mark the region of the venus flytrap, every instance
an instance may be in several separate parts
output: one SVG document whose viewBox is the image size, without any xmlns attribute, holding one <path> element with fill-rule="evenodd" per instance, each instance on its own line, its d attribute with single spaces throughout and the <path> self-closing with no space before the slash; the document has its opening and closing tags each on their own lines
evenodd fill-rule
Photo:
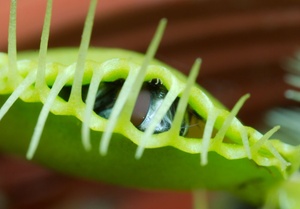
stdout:
<svg viewBox="0 0 300 209">
<path fill-rule="evenodd" d="M 97 0 L 92 0 L 79 49 L 75 48 L 48 49 L 47 45 L 49 33 L 52 1 L 48 1 L 44 27 L 41 42 L 40 52 L 21 52 L 16 54 L 15 35 L 16 1 L 12 0 L 8 54 L 0 53 L 0 149 L 6 152 L 11 152 L 65 173 L 127 186 L 161 189 L 198 190 L 202 188 L 214 190 L 227 190 L 254 204 L 261 205 L 276 191 L 281 189 L 280 185 L 299 169 L 300 147 L 286 144 L 277 140 L 269 139 L 278 128 L 276 127 L 264 135 L 252 128 L 244 125 L 235 117 L 249 95 L 243 96 L 230 112 L 206 91 L 194 83 L 200 67 L 200 59 L 196 60 L 188 79 L 173 68 L 153 58 L 167 21 L 162 20 L 146 55 L 120 49 L 98 48 L 88 47 Z M 144 115 L 136 115 L 138 105 L 147 106 Z M 191 121 L 198 121 L 194 125 Z"/>
</svg>

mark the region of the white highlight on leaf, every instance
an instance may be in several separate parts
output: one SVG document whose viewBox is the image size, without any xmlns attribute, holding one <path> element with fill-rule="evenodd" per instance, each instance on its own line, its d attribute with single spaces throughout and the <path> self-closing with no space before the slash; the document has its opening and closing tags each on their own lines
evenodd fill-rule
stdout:
<svg viewBox="0 0 300 209">
<path fill-rule="evenodd" d="M 1 109 L 0 110 L 0 120 L 2 119 L 7 112 L 16 101 L 27 88 L 34 83 L 36 74 L 36 71 L 30 73 L 19 85 L 13 92 L 6 101 L 3 105 Z"/>
<path fill-rule="evenodd" d="M 129 121 L 139 92 L 142 86 L 143 81 L 146 74 L 147 68 L 150 62 L 153 58 L 156 52 L 165 29 L 167 23 L 166 19 L 162 19 L 160 22 L 155 34 L 149 46 L 143 63 L 141 67 L 138 72 L 130 70 L 129 74 L 122 88 L 115 104 L 113 108 L 107 124 L 107 126 L 102 136 L 100 147 L 100 154 L 106 155 L 112 134 L 113 131 L 116 125 L 121 113 L 123 109 L 126 109 L 126 112 L 122 114 L 130 115 L 127 117 Z M 126 105 L 126 108 L 123 107 Z"/>
<path fill-rule="evenodd" d="M 84 27 L 81 41 L 79 49 L 78 57 L 76 66 L 75 75 L 71 91 L 69 102 L 74 103 L 72 102 L 76 103 L 81 100 L 81 93 L 82 83 L 84 72 L 84 67 L 85 63 L 91 36 L 94 19 L 96 9 L 97 1 L 98 0 L 91 0 L 91 1 L 88 13 L 86 19 Z"/>
<path fill-rule="evenodd" d="M 69 77 L 67 73 L 62 73 L 57 76 L 57 77 L 52 87 L 39 115 L 37 123 L 35 127 L 33 135 L 30 142 L 29 148 L 26 155 L 27 159 L 32 159 L 37 148 L 41 137 L 44 126 L 51 108 L 55 100 L 62 88 L 63 88 Z M 64 72 L 67 72 L 67 68 L 66 71 Z"/>
</svg>

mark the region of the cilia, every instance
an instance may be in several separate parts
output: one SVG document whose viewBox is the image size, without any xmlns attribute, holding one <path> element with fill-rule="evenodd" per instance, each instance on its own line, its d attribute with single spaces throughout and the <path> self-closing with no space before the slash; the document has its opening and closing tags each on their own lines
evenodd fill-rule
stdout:
<svg viewBox="0 0 300 209">
<path fill-rule="evenodd" d="M 249 95 L 243 96 L 230 111 L 203 89 L 195 83 L 201 63 L 197 58 L 187 78 L 178 71 L 154 58 L 166 24 L 165 18 L 161 21 L 145 55 L 120 49 L 98 48 L 89 47 L 89 43 L 97 0 L 92 0 L 86 20 L 81 43 L 79 48 L 48 49 L 48 42 L 52 5 L 52 1 L 48 0 L 39 52 L 22 52 L 17 54 L 16 45 L 16 0 L 11 0 L 8 53 L 0 53 L 0 149 L 5 152 L 14 153 L 54 169 L 70 174 L 121 185 L 144 188 L 182 190 L 196 190 L 202 188 L 210 190 L 225 190 L 255 205 L 262 205 L 266 208 L 300 208 L 300 202 L 297 196 L 300 191 L 298 173 L 300 161 L 300 147 L 286 144 L 278 140 L 270 139 L 278 126 L 263 134 L 252 128 L 244 125 L 235 117 Z"/>
</svg>

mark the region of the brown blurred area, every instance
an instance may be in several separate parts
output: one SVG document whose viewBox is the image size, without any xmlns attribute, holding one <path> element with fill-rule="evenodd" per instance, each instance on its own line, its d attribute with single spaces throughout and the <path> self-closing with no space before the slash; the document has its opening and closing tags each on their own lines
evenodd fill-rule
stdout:
<svg viewBox="0 0 300 209">
<path fill-rule="evenodd" d="M 198 57 L 202 58 L 203 62 L 198 82 L 230 109 L 243 94 L 250 93 L 251 97 L 246 103 L 239 114 L 239 118 L 246 124 L 258 128 L 263 125 L 263 115 L 266 110 L 279 106 L 287 106 L 293 103 L 284 98 L 284 92 L 289 86 L 283 81 L 285 60 L 293 55 L 300 48 L 300 0 L 225 0 L 167 0 L 163 1 L 117 0 L 113 1 L 105 0 L 98 3 L 91 45 L 96 46 L 123 48 L 138 51 L 144 53 L 151 39 L 159 20 L 165 16 L 168 20 L 168 26 L 156 57 L 187 74 L 194 60 Z M 175 202 L 172 206 L 167 205 L 161 208 L 191 208 L 191 195 L 187 193 L 158 193 L 144 192 L 77 180 L 71 177 L 62 176 L 16 159 L 2 155 L 0 159 L 0 202 L 2 197 L 9 202 L 10 208 L 40 208 L 40 204 L 46 203 L 48 208 L 68 208 L 64 206 L 59 206 L 54 203 L 60 201 L 63 205 L 71 197 L 78 201 L 88 193 L 98 197 L 104 196 L 103 202 L 108 204 L 108 208 L 127 208 L 111 204 L 118 204 L 109 201 L 117 197 L 118 201 L 137 197 L 146 199 L 148 203 L 153 202 L 147 195 L 155 195 L 158 199 L 164 197 L 167 202 Z M 62 0 L 53 2 L 53 13 L 49 47 L 75 46 L 79 45 L 84 21 L 89 2 L 85 0 Z M 45 10 L 46 1 L 34 0 L 18 1 L 18 21 L 17 26 L 18 50 L 38 49 Z M 7 33 L 9 13 L 9 1 L 0 1 L 0 51 L 7 51 Z M 155 206 L 151 207 L 149 205 L 135 208 L 160 208 Z M 176 202 L 179 198 L 184 202 L 183 206 Z"/>
</svg>

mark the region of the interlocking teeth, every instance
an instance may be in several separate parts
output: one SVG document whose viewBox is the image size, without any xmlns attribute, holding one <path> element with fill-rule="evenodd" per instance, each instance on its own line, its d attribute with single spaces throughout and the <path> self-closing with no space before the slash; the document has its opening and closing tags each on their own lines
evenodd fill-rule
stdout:
<svg viewBox="0 0 300 209">
<path fill-rule="evenodd" d="M 105 76 L 106 70 L 115 67 L 119 64 L 124 62 L 120 59 L 108 59 L 99 66 L 93 68 L 88 92 L 85 104 L 82 100 L 82 85 L 87 63 L 86 59 L 91 35 L 97 0 L 92 0 L 86 20 L 78 55 L 77 61 L 57 73 L 50 88 L 46 83 L 47 57 L 48 43 L 51 19 L 52 0 L 48 0 L 40 47 L 38 65 L 22 79 L 19 73 L 16 50 L 16 0 L 12 0 L 9 35 L 8 64 L 9 71 L 7 77 L 9 87 L 13 90 L 11 95 L 0 109 L 0 121 L 20 96 L 30 88 L 34 88 L 34 93 L 38 95 L 40 101 L 44 104 L 41 111 L 26 155 L 28 159 L 32 159 L 38 146 L 48 115 L 57 101 L 58 95 L 66 83 L 70 84 L 70 74 L 74 78 L 69 99 L 64 104 L 64 108 L 72 110 L 69 111 L 82 121 L 82 144 L 87 151 L 91 149 L 90 134 L 91 122 L 93 118 L 93 109 L 99 86 Z M 241 98 L 230 112 L 217 108 L 211 100 L 206 101 L 202 111 L 206 118 L 203 135 L 191 140 L 193 147 L 184 143 L 183 147 L 178 147 L 182 150 L 193 153 L 200 153 L 201 165 L 205 166 L 208 162 L 208 152 L 212 149 L 223 145 L 226 134 L 234 129 L 238 131 L 243 146 L 244 150 L 240 156 L 255 160 L 253 156 L 258 153 L 261 147 L 266 148 L 280 163 L 283 171 L 289 164 L 279 153 L 268 139 L 279 128 L 276 127 L 268 132 L 259 139 L 254 138 L 250 147 L 248 136 L 248 129 L 236 119 L 236 115 L 250 95 L 246 95 Z M 99 149 L 100 154 L 105 155 L 108 151 L 111 138 L 115 130 L 120 126 L 119 121 L 129 123 L 139 94 L 148 72 L 151 68 L 150 63 L 153 59 L 163 34 L 167 22 L 164 18 L 160 23 L 156 33 L 148 49 L 142 65 L 137 70 L 133 63 L 125 64 L 128 69 L 128 74 L 109 117 L 99 131 L 103 132 Z M 183 119 L 190 101 L 190 95 L 200 68 L 201 60 L 197 59 L 192 67 L 190 75 L 184 84 L 180 83 L 175 77 L 171 76 L 171 85 L 168 84 L 168 91 L 143 134 L 134 142 L 138 144 L 135 155 L 136 160 L 140 158 L 154 135 L 155 129 L 175 101 L 180 97 L 171 129 L 165 134 L 171 139 L 163 139 L 163 143 L 155 146 L 178 146 L 177 142 L 172 145 L 172 139 L 178 139 Z M 299 92 L 289 90 L 288 95 L 297 100 Z M 155 85 L 162 85 L 162 79 L 150 80 Z M 292 76 L 289 83 L 299 83 Z M 206 95 L 198 98 L 204 99 L 208 98 Z M 199 90 L 198 94 L 205 94 Z M 223 123 L 220 125 L 220 116 Z M 216 135 L 212 136 L 215 130 Z M 168 83 L 168 79 L 163 82 Z"/>
<path fill-rule="evenodd" d="M 156 52 L 160 42 L 165 29 L 167 23 L 166 19 L 162 19 L 159 24 L 157 31 L 148 49 L 143 62 L 140 69 L 139 69 L 138 73 L 131 71 L 121 90 L 118 98 L 113 109 L 108 121 L 107 126 L 104 132 L 101 141 L 100 148 L 100 152 L 103 156 L 107 153 L 109 142 L 116 124 L 119 117 L 122 117 L 130 119 L 133 109 L 137 99 L 138 95 L 143 83 L 146 74 L 147 68 L 150 62 L 153 58 Z M 120 116 L 121 113 L 124 116 Z M 126 110 L 126 112 L 124 111 L 121 110 Z"/>
<path fill-rule="evenodd" d="M 222 126 L 217 133 L 213 139 L 212 138 L 212 133 L 214 124 L 219 114 L 219 110 L 214 109 L 214 107 L 211 107 L 210 111 L 208 111 L 208 115 L 206 125 L 204 129 L 203 140 L 203 142 L 201 154 L 201 165 L 206 165 L 208 161 L 207 158 L 208 151 L 211 143 L 212 146 L 219 146 L 223 141 L 225 137 L 225 135 L 232 123 L 235 117 L 245 102 L 250 96 L 251 95 L 247 94 L 242 97 L 239 100 L 233 108 L 232 110 L 224 121 L 224 122 Z M 242 140 L 245 150 L 246 153 L 249 159 L 253 158 L 252 157 L 249 144 L 247 132 L 244 126 L 242 124 L 239 129 Z M 211 142 L 212 139 L 212 144 Z"/>
<path fill-rule="evenodd" d="M 138 159 L 142 156 L 146 142 L 150 139 L 151 136 L 154 132 L 155 128 L 159 123 L 162 119 L 163 117 L 170 108 L 175 99 L 178 97 L 179 91 L 172 91 L 172 87 L 166 96 L 163 102 L 157 111 L 153 119 L 143 135 L 141 142 L 138 147 L 135 155 L 136 159 Z M 171 131 L 175 132 L 177 136 L 178 135 L 180 131 L 181 125 L 187 105 L 190 91 L 195 81 L 199 71 L 201 62 L 200 59 L 197 59 L 194 64 L 187 82 L 186 87 L 180 100 L 177 108 Z"/>
</svg>

